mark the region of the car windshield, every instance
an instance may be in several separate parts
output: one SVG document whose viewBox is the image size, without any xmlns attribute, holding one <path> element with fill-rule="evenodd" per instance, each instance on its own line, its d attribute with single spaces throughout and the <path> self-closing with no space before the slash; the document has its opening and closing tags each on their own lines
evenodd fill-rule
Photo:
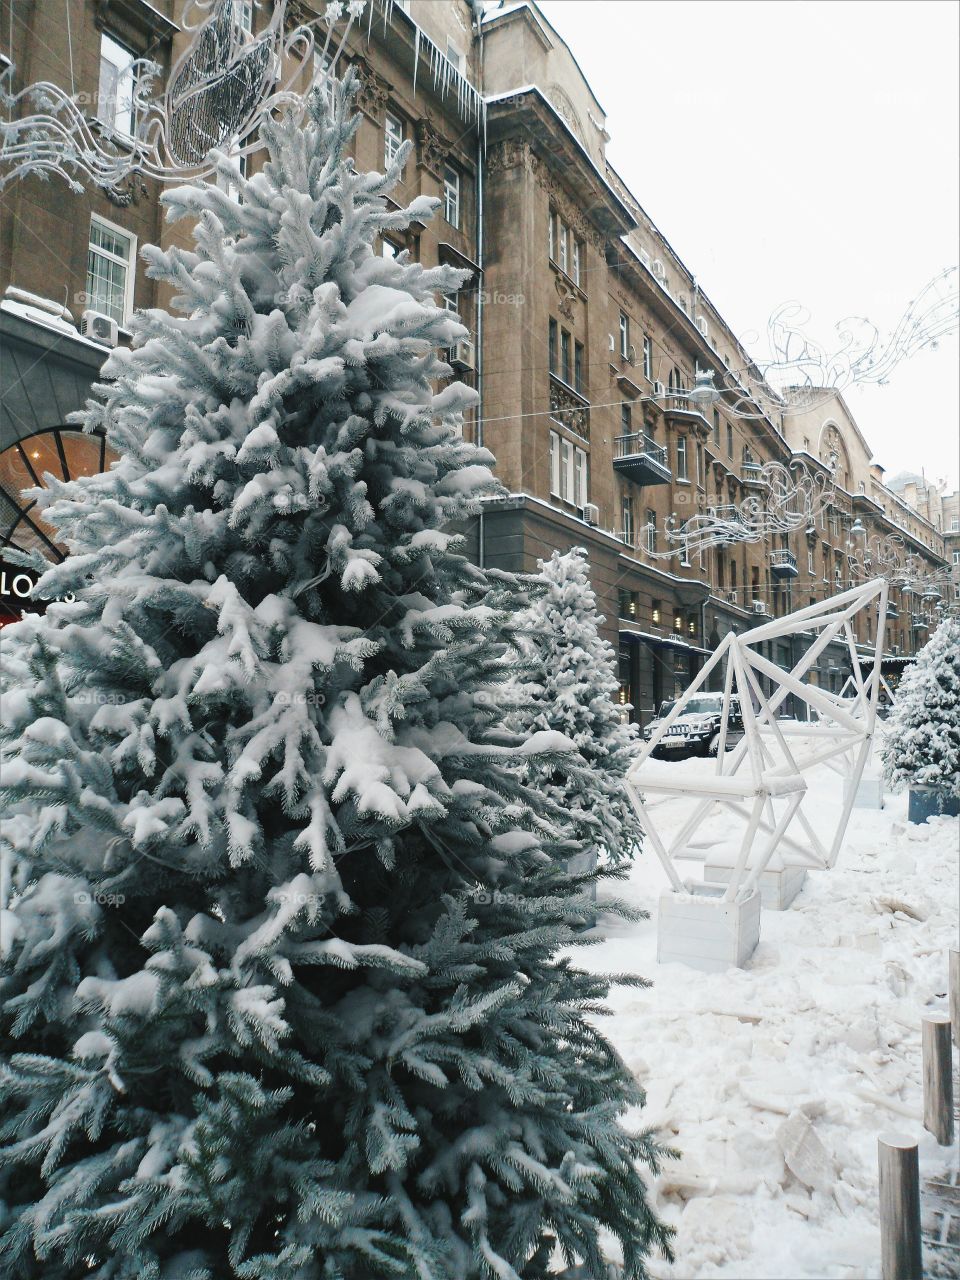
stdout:
<svg viewBox="0 0 960 1280">
<path fill-rule="evenodd" d="M 722 704 L 722 695 L 694 697 L 683 707 L 682 714 L 719 714 Z M 660 718 L 666 717 L 675 708 L 676 700 L 662 702 L 659 714 Z M 736 699 L 731 699 L 730 714 L 736 716 L 738 712 L 738 704 Z"/>
</svg>

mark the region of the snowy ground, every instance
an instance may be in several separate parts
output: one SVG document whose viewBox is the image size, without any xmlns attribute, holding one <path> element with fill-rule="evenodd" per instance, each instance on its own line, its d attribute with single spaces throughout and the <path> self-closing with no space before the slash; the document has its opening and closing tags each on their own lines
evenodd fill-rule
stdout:
<svg viewBox="0 0 960 1280">
<path fill-rule="evenodd" d="M 613 992 L 614 1015 L 603 1026 L 649 1093 L 644 1119 L 683 1155 L 654 1185 L 659 1213 L 677 1229 L 675 1264 L 654 1260 L 651 1271 L 662 1278 L 727 1277 L 796 1280 L 880 1276 L 877 1201 L 877 1136 L 894 1130 L 921 1137 L 921 1176 L 941 1171 L 958 1154 L 939 1148 L 922 1127 L 920 1013 L 946 1009 L 947 950 L 958 945 L 958 874 L 960 821 L 940 817 L 921 827 L 906 823 L 906 795 L 888 795 L 883 811 L 855 810 L 836 870 L 809 873 L 804 889 L 787 911 L 762 910 L 761 941 L 748 968 L 710 976 L 678 964 L 656 964 L 656 905 L 665 877 L 651 849 L 634 866 L 629 883 L 610 888 L 650 912 L 650 920 L 633 925 L 601 913 L 596 930 L 605 940 L 577 957 L 597 970 L 640 973 L 655 982 L 650 990 Z M 797 1110 L 810 1121 L 827 1157 L 819 1188 L 811 1189 L 787 1169 L 777 1131 Z M 813 775 L 805 809 L 825 836 L 840 810 L 841 779 L 825 767 Z M 670 826 L 679 823 L 691 802 L 671 801 Z M 693 760 L 668 767 L 697 768 Z"/>
</svg>

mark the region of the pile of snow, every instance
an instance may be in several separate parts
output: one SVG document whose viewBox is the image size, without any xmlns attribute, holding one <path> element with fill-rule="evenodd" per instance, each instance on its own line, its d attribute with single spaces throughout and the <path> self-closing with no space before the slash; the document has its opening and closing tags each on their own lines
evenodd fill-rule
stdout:
<svg viewBox="0 0 960 1280">
<path fill-rule="evenodd" d="M 649 911 L 650 919 L 636 925 L 601 915 L 596 930 L 605 940 L 584 954 L 592 969 L 643 974 L 654 981 L 651 990 L 614 992 L 605 1031 L 649 1093 L 641 1120 L 683 1154 L 654 1184 L 657 1211 L 677 1229 L 675 1264 L 650 1259 L 651 1274 L 659 1278 L 868 1278 L 880 1276 L 877 1165 L 877 1135 L 897 1130 L 920 1138 L 921 1177 L 932 1176 L 952 1159 L 922 1128 L 920 1015 L 947 1009 L 947 954 L 958 938 L 958 819 L 936 818 L 921 827 L 906 824 L 906 795 L 888 796 L 884 811 L 855 810 L 836 869 L 809 873 L 804 889 L 787 912 L 763 911 L 760 943 L 748 968 L 710 976 L 678 964 L 656 964 L 656 901 L 667 880 L 651 850 L 635 861 L 629 882 L 608 890 Z M 812 772 L 805 810 L 825 837 L 835 827 L 842 799 L 841 777 L 824 767 Z M 668 840 L 694 802 L 685 798 L 656 809 Z M 696 760 L 671 765 L 673 769 L 696 768 Z"/>
</svg>

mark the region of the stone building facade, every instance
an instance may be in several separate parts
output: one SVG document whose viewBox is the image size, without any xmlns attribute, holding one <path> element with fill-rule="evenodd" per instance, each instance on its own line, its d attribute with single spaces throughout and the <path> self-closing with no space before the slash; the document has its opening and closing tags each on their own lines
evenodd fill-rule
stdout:
<svg viewBox="0 0 960 1280">
<path fill-rule="evenodd" d="M 533 2 L 491 8 L 461 0 L 370 0 L 372 13 L 353 30 L 343 55 L 359 76 L 362 123 L 353 146 L 361 169 L 381 168 L 403 139 L 413 143 L 396 202 L 427 193 L 441 201 L 437 217 L 380 246 L 385 254 L 406 250 L 427 265 L 447 261 L 473 273 L 453 299 L 472 337 L 449 354 L 459 376 L 476 384 L 481 398 L 464 431 L 494 452 L 506 496 L 491 501 L 465 532 L 469 553 L 483 564 L 527 571 L 554 548 L 586 546 L 607 636 L 619 650 L 623 700 L 642 721 L 686 684 L 724 634 L 790 611 L 846 584 L 844 551 L 857 520 L 878 530 L 898 521 L 932 564 L 943 562 L 943 535 L 882 484 L 882 472 L 839 396 L 830 404 L 765 392 L 757 404 L 743 389 L 705 407 L 687 394 L 707 370 L 719 385 L 763 382 L 722 315 L 606 159 L 607 117 L 571 52 Z M 162 223 L 156 184 L 138 179 L 118 192 L 73 194 L 61 183 L 27 179 L 0 208 L 0 352 L 14 389 L 2 397 L 0 483 L 13 512 L 0 534 L 13 543 L 44 535 L 18 495 L 33 438 L 63 427 L 66 414 L 81 405 L 103 350 L 77 329 L 84 310 L 112 308 L 121 329 L 132 308 L 167 302 L 136 262 L 136 247 L 184 233 Z M 664 559 L 668 523 L 763 495 L 759 469 L 768 461 L 797 461 L 831 472 L 841 498 L 826 527 Z M 180 0 L 77 0 L 72 31 L 75 82 L 95 90 L 119 47 L 169 66 L 185 46 Z M 14 8 L 14 59 L 25 80 L 67 81 L 71 59 L 62 22 L 38 25 L 50 0 Z M 849 655 L 837 649 L 815 677 L 839 689 L 849 670 Z M 924 633 L 909 626 L 888 631 L 889 651 L 912 652 Z M 255 4 L 236 4 L 237 21 L 258 28 L 265 15 Z M 796 658 L 789 644 L 776 643 L 767 655 L 785 666 Z M 299 21 L 326 6 L 298 0 L 289 7 Z"/>
</svg>

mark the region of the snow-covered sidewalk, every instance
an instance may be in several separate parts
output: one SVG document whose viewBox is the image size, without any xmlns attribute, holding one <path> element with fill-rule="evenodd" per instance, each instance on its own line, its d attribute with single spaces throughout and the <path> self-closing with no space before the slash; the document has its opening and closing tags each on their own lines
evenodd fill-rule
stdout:
<svg viewBox="0 0 960 1280">
<path fill-rule="evenodd" d="M 906 822 L 906 795 L 889 796 L 883 811 L 855 810 L 836 870 L 809 873 L 804 889 L 787 912 L 763 910 L 760 944 L 748 968 L 714 975 L 656 962 L 656 901 L 666 880 L 651 849 L 635 862 L 629 882 L 608 889 L 649 911 L 651 919 L 635 925 L 601 914 L 596 928 L 605 940 L 577 957 L 594 969 L 642 974 L 655 982 L 650 991 L 618 990 L 611 995 L 614 1015 L 603 1027 L 649 1093 L 643 1118 L 683 1155 L 655 1184 L 659 1213 L 677 1229 L 675 1264 L 651 1260 L 656 1277 L 870 1278 L 880 1276 L 877 1200 L 877 1136 L 893 1130 L 921 1137 L 921 1173 L 928 1176 L 958 1157 L 938 1146 L 922 1127 L 920 1013 L 947 1008 L 947 950 L 958 945 L 958 820 L 938 818 L 919 828 Z M 841 781 L 825 767 L 814 774 L 805 809 L 825 835 L 840 812 Z M 810 1124 L 805 1155 L 789 1158 L 813 1188 L 789 1171 L 783 1155 Z M 673 801 L 669 825 L 679 824 L 692 801 Z"/>
</svg>

